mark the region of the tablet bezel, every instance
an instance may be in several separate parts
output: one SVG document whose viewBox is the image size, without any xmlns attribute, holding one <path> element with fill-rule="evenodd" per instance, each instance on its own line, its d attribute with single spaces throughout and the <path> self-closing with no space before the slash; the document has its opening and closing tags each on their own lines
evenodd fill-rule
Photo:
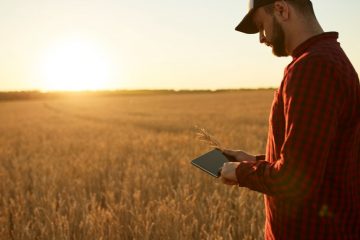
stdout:
<svg viewBox="0 0 360 240">
<path fill-rule="evenodd" d="M 228 158 L 218 149 L 214 149 L 202 155 L 191 161 L 192 164 L 197 167 L 204 171 L 212 176 L 217 178 L 220 177 L 220 169 L 223 165 L 224 163 L 229 162 L 230 162 Z M 206 161 L 215 161 L 213 160 L 219 161 L 219 168 L 215 171 L 219 171 L 215 173 L 212 171 L 208 165 L 206 165 Z M 204 161 L 205 159 L 205 163 Z"/>
</svg>

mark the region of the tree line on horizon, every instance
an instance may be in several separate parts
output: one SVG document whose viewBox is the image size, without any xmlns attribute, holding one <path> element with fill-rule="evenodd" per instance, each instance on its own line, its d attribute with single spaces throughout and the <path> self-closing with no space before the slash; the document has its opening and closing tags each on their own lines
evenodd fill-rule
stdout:
<svg viewBox="0 0 360 240">
<path fill-rule="evenodd" d="M 36 100 L 53 99 L 67 97 L 75 97 L 86 96 L 90 97 L 107 96 L 127 95 L 132 94 L 140 95 L 149 94 L 171 94 L 194 93 L 211 93 L 228 92 L 245 91 L 268 90 L 273 90 L 273 88 L 264 88 L 252 89 L 240 88 L 238 89 L 223 89 L 211 90 L 207 89 L 199 90 L 183 90 L 161 89 L 156 90 L 150 89 L 128 90 L 109 90 L 87 91 L 52 91 L 48 92 L 34 91 L 0 91 L 0 101 L 23 100 Z"/>
</svg>

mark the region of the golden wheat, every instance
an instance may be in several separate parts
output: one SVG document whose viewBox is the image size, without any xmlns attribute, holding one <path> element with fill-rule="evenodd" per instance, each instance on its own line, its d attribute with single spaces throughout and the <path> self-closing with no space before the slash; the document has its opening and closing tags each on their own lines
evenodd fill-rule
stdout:
<svg viewBox="0 0 360 240">
<path fill-rule="evenodd" d="M 236 186 L 229 187 L 191 166 L 190 161 L 206 151 L 208 147 L 201 144 L 193 137 L 193 125 L 206 126 L 227 147 L 244 149 L 254 153 L 263 153 L 266 144 L 267 118 L 272 97 L 272 90 L 214 93 L 139 95 L 100 97 L 74 97 L 55 100 L 45 100 L 0 102 L 0 239 L 261 239 L 263 235 L 264 216 L 262 195 Z"/>
<path fill-rule="evenodd" d="M 199 140 L 208 144 L 210 147 L 219 149 L 219 150 L 223 151 L 224 148 L 222 146 L 219 141 L 204 128 L 200 128 L 199 126 L 195 125 L 196 134 Z"/>
</svg>

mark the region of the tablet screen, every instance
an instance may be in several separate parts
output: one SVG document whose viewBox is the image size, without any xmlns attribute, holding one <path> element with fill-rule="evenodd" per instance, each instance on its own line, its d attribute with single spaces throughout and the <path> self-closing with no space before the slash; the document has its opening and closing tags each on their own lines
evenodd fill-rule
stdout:
<svg viewBox="0 0 360 240">
<path fill-rule="evenodd" d="M 195 159 L 191 161 L 192 164 L 204 171 L 215 177 L 220 177 L 219 170 L 223 165 L 225 162 L 229 162 L 229 161 L 221 151 L 217 149 L 215 149 L 211 151 L 202 155 Z"/>
</svg>

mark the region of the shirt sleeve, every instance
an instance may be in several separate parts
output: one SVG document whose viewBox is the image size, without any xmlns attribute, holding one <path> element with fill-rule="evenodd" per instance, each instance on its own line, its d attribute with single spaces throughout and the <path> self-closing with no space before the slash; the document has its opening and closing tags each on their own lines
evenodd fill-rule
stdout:
<svg viewBox="0 0 360 240">
<path fill-rule="evenodd" d="M 342 99 L 341 92 L 335 66 L 331 61 L 321 57 L 312 57 L 298 63 L 288 70 L 287 77 L 284 81 L 284 86 L 282 94 L 284 105 L 285 127 L 285 135 L 284 142 L 281 148 L 280 158 L 271 163 L 267 161 L 247 162 L 241 162 L 236 171 L 239 186 L 249 188 L 272 196 L 289 198 L 294 197 L 305 197 L 318 189 L 323 179 L 325 169 L 327 164 L 332 164 L 327 162 L 330 149 L 335 136 L 338 122 L 339 111 Z"/>
</svg>

